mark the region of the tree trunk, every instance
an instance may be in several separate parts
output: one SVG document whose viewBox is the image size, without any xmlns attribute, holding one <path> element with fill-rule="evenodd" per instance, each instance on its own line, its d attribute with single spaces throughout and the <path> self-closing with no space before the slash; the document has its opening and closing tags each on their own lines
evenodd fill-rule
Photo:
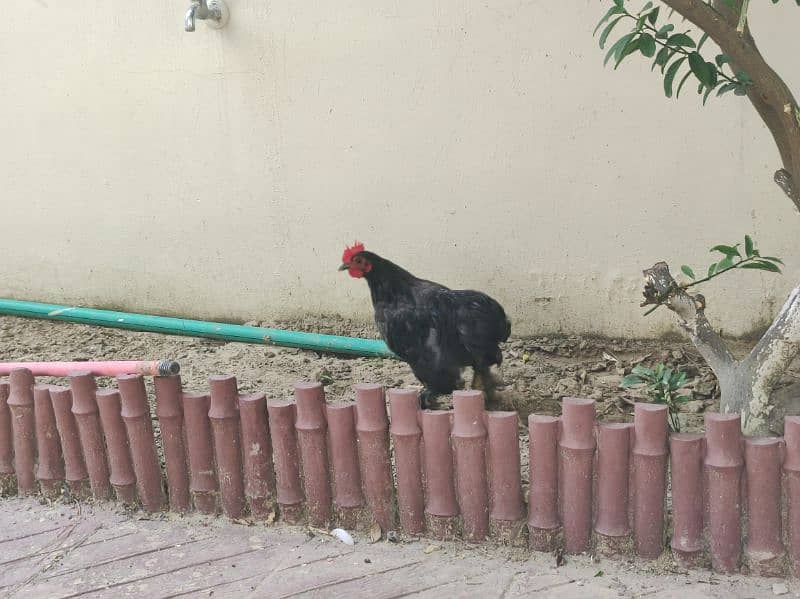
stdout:
<svg viewBox="0 0 800 599">
<path fill-rule="evenodd" d="M 800 351 L 800 286 L 794 289 L 772 325 L 748 356 L 740 361 L 735 360 L 726 346 L 704 315 L 705 301 L 702 295 L 690 295 L 673 280 L 666 263 L 661 262 L 646 271 L 645 304 L 663 304 L 678 315 L 680 323 L 716 375 L 721 388 L 721 412 L 742 414 L 742 429 L 747 434 L 768 434 L 770 420 L 774 420 L 775 402 L 781 400 L 794 407 L 788 413 L 800 411 L 800 399 L 792 397 L 793 391 L 774 394 L 781 378 Z M 800 107 L 786 84 L 763 58 L 748 28 L 747 2 L 740 0 L 662 0 L 665 4 L 707 33 L 729 58 L 734 69 L 744 71 L 754 83 L 747 88 L 747 95 L 774 138 L 783 166 L 775 172 L 774 180 L 800 211 Z"/>
<path fill-rule="evenodd" d="M 644 304 L 664 304 L 677 315 L 681 326 L 688 332 L 693 343 L 716 375 L 721 392 L 720 411 L 724 413 L 741 413 L 743 433 L 750 435 L 769 435 L 771 413 L 776 408 L 774 391 L 778 386 L 782 376 L 800 351 L 800 285 L 794 289 L 775 320 L 750 353 L 741 361 L 735 360 L 724 342 L 704 316 L 705 300 L 701 294 L 691 295 L 675 282 L 666 263 L 660 262 L 644 272 L 645 277 Z"/>
<path fill-rule="evenodd" d="M 751 35 L 745 18 L 743 31 L 739 32 L 737 26 L 741 16 L 742 2 L 738 0 L 732 4 L 727 1 L 714 0 L 709 3 L 702 0 L 663 0 L 664 3 L 708 34 L 738 69 L 743 70 L 751 79 L 754 85 L 748 87 L 747 95 L 772 135 L 784 167 L 775 171 L 774 180 L 800 211 L 800 107 L 786 84 L 764 59 Z"/>
</svg>

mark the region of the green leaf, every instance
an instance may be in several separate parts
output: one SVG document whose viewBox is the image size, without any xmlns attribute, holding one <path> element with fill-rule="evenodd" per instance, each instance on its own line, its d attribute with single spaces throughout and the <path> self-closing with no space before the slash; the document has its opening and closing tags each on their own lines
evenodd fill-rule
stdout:
<svg viewBox="0 0 800 599">
<path fill-rule="evenodd" d="M 672 63 L 667 69 L 666 74 L 664 80 L 664 90 L 665 94 L 668 98 L 672 96 L 672 89 L 673 81 L 680 67 L 686 59 L 685 57 L 682 57 Z"/>
<path fill-rule="evenodd" d="M 624 15 L 624 10 L 619 6 L 615 4 L 610 8 L 600 20 L 595 28 L 593 32 L 593 37 L 603 24 L 610 19 L 613 15 L 618 14 Z"/>
<path fill-rule="evenodd" d="M 675 401 L 681 403 L 687 402 L 691 400 L 692 398 L 691 396 L 683 395 L 682 395 L 675 398 Z"/>
<path fill-rule="evenodd" d="M 637 37 L 629 41 L 627 45 L 623 48 L 616 60 L 615 64 L 614 69 L 618 68 L 624 58 L 630 55 L 638 50 L 641 37 Z"/>
<path fill-rule="evenodd" d="M 694 273 L 692 269 L 687 265 L 682 265 L 681 268 L 682 272 L 692 279 L 694 280 L 696 278 Z"/>
<path fill-rule="evenodd" d="M 781 273 L 780 267 L 775 264 L 771 262 L 765 261 L 757 261 L 753 263 L 758 264 L 762 266 L 762 270 L 764 270 L 777 273 Z"/>
<path fill-rule="evenodd" d="M 609 35 L 614 27 L 614 26 L 624 17 L 620 16 L 609 23 L 605 28 L 601 34 L 599 38 L 599 48 L 603 49 Z"/>
<path fill-rule="evenodd" d="M 661 65 L 661 73 L 664 74 L 665 68 L 667 63 L 674 57 L 677 52 L 677 50 L 673 48 L 669 48 L 669 54 L 663 65 Z"/>
<path fill-rule="evenodd" d="M 671 46 L 695 47 L 695 43 L 693 39 L 687 35 L 683 33 L 679 33 L 673 35 L 668 38 L 666 43 Z"/>
<path fill-rule="evenodd" d="M 657 66 L 661 66 L 663 72 L 663 66 L 668 60 L 671 54 L 671 49 L 665 46 L 661 48 L 657 54 L 652 66 L 651 71 Z"/>
<path fill-rule="evenodd" d="M 719 88 L 717 92 L 717 96 L 720 96 L 724 94 L 734 90 L 739 86 L 737 83 L 730 82 L 723 85 Z"/>
<path fill-rule="evenodd" d="M 669 23 L 663 26 L 658 30 L 656 34 L 656 38 L 661 39 L 666 39 L 669 34 L 675 28 L 673 24 Z"/>
<path fill-rule="evenodd" d="M 632 370 L 632 374 L 639 375 L 640 377 L 653 378 L 655 375 L 654 371 L 640 364 L 635 366 Z"/>
<path fill-rule="evenodd" d="M 742 265 L 741 268 L 755 269 L 764 270 L 777 273 L 781 273 L 780 267 L 773 263 L 764 261 L 755 261 Z"/>
<path fill-rule="evenodd" d="M 645 22 L 649 15 L 653 10 L 653 3 L 650 1 L 648 1 L 639 12 L 637 15 L 636 30 L 641 30 L 643 27 Z"/>
<path fill-rule="evenodd" d="M 638 47 L 642 54 L 647 57 L 651 57 L 655 55 L 656 45 L 654 38 L 648 33 L 643 33 L 639 39 Z"/>
<path fill-rule="evenodd" d="M 678 98 L 682 88 L 685 83 L 690 75 L 691 75 L 691 70 L 684 75 L 679 84 L 674 97 Z"/>
<path fill-rule="evenodd" d="M 690 53 L 688 57 L 690 67 L 692 71 L 701 83 L 707 87 L 711 87 L 714 85 L 714 81 L 711 70 L 706 62 L 700 54 L 696 51 Z"/>
<path fill-rule="evenodd" d="M 636 34 L 634 31 L 625 35 L 619 39 L 609 48 L 605 57 L 603 64 L 606 65 L 612 56 L 617 57 Z"/>
<path fill-rule="evenodd" d="M 722 260 L 718 263 L 717 268 L 717 272 L 719 273 L 723 271 L 732 267 L 733 265 L 734 256 L 728 255 Z"/>
<path fill-rule="evenodd" d="M 761 258 L 764 260 L 780 263 L 779 264 L 783 265 L 784 263 L 781 259 L 776 257 L 765 256 Z"/>
<path fill-rule="evenodd" d="M 752 239 L 749 235 L 745 235 L 745 253 L 748 258 L 753 257 L 754 245 Z"/>
<path fill-rule="evenodd" d="M 648 21 L 649 21 L 651 25 L 655 25 L 656 22 L 660 11 L 660 7 L 656 7 L 647 15 Z"/>
<path fill-rule="evenodd" d="M 717 251 L 722 253 L 728 256 L 742 256 L 737 248 L 738 244 L 736 246 L 716 245 L 708 251 L 712 252 Z"/>
<path fill-rule="evenodd" d="M 675 27 L 672 23 L 668 23 L 655 32 L 658 39 L 665 39 Z"/>
<path fill-rule="evenodd" d="M 717 86 L 712 86 L 714 87 L 708 87 L 703 95 L 703 99 L 702 101 L 703 105 L 705 105 L 707 100 L 711 93 L 715 88 Z"/>
<path fill-rule="evenodd" d="M 624 377 L 620 383 L 620 388 L 628 388 L 632 386 L 640 384 L 644 382 L 638 376 L 634 375 L 628 375 Z"/>
<path fill-rule="evenodd" d="M 714 264 L 710 265 L 708 269 L 708 272 L 707 277 L 711 277 L 712 276 L 716 273 L 717 265 L 715 262 Z"/>
<path fill-rule="evenodd" d="M 699 51 L 702 47 L 709 37 L 708 33 L 704 32 L 700 40 L 697 45 L 697 50 Z"/>
<path fill-rule="evenodd" d="M 714 63 L 710 62 L 706 62 L 707 68 L 710 74 L 711 78 L 711 84 L 710 88 L 714 89 L 718 83 L 718 73 Z"/>
<path fill-rule="evenodd" d="M 715 58 L 716 65 L 721 68 L 724 64 L 729 63 L 730 63 L 730 58 L 727 54 L 721 53 L 723 54 L 718 54 Z"/>
<path fill-rule="evenodd" d="M 735 74 L 740 83 L 747 85 L 749 85 L 753 83 L 751 78 L 747 74 L 747 73 L 741 70 L 737 70 Z"/>
</svg>

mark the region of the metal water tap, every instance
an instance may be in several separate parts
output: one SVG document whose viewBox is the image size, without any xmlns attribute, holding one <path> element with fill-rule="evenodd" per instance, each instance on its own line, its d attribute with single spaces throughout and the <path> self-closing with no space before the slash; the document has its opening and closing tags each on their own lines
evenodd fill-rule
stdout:
<svg viewBox="0 0 800 599">
<path fill-rule="evenodd" d="M 227 23 L 228 17 L 228 10 L 223 0 L 192 0 L 191 4 L 185 15 L 185 32 L 191 32 L 195 31 L 195 19 L 206 20 L 209 27 L 217 29 L 221 28 Z"/>
</svg>

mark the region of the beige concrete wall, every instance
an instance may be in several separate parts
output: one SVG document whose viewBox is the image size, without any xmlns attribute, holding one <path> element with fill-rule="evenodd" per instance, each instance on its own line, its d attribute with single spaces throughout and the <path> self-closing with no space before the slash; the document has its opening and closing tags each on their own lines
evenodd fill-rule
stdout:
<svg viewBox="0 0 800 599">
<path fill-rule="evenodd" d="M 485 289 L 503 302 L 520 332 L 593 332 L 611 335 L 656 335 L 672 326 L 667 313 L 643 319 L 639 307 L 641 269 L 663 257 L 673 263 L 706 264 L 708 246 L 752 233 L 763 249 L 785 257 L 790 268 L 783 278 L 744 271 L 707 287 L 710 317 L 731 333 L 744 333 L 772 314 L 800 273 L 797 214 L 770 179 L 779 162 L 770 137 L 747 102 L 729 95 L 703 108 L 694 92 L 677 102 L 664 99 L 660 79 L 641 58 L 614 71 L 602 68 L 602 54 L 590 32 L 606 7 L 600 2 L 495 1 L 490 3 L 375 0 L 320 2 L 230 0 L 230 26 L 215 32 L 199 21 L 196 33 L 184 33 L 181 21 L 189 0 L 146 2 L 6 0 L 0 31 L 0 158 L 2 219 L 1 296 L 194 316 L 245 320 L 324 312 L 370 317 L 367 286 L 336 271 L 344 244 L 356 238 L 417 274 L 452 286 Z M 789 1 L 774 8 L 765 2 L 752 7 L 752 22 L 766 56 L 797 91 L 800 11 Z"/>
</svg>

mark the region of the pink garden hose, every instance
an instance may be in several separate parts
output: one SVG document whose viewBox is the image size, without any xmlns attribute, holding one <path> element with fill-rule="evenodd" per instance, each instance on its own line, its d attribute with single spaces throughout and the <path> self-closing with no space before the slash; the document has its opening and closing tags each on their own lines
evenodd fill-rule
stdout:
<svg viewBox="0 0 800 599">
<path fill-rule="evenodd" d="M 158 361 L 89 361 L 67 362 L 0 362 L 0 376 L 9 374 L 14 368 L 25 368 L 31 371 L 32 376 L 67 376 L 74 371 L 87 371 L 96 376 L 116 376 L 130 374 L 138 374 L 146 376 L 166 376 L 178 374 L 181 370 L 178 362 L 166 360 Z"/>
</svg>

